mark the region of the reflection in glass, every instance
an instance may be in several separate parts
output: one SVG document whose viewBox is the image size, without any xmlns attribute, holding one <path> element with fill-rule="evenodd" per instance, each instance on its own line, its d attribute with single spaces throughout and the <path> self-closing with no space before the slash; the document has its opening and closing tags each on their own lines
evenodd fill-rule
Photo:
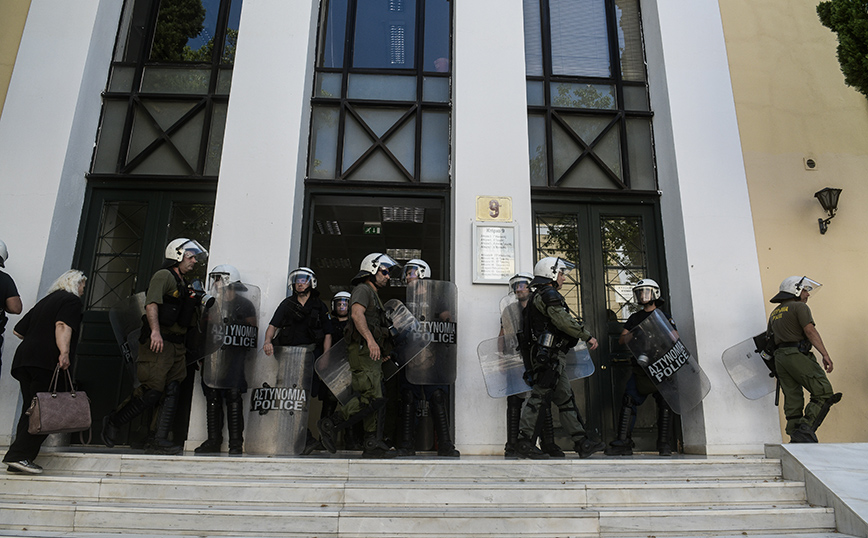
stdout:
<svg viewBox="0 0 868 538">
<path fill-rule="evenodd" d="M 359 0 L 356 7 L 354 50 L 353 66 L 357 68 L 384 68 L 411 69 L 415 67 L 415 0 Z"/>
<path fill-rule="evenodd" d="M 445 77 L 436 77 L 432 76 L 423 78 L 423 101 L 445 103 L 449 102 L 449 79 Z"/>
<path fill-rule="evenodd" d="M 87 310 L 107 310 L 120 300 L 135 292 L 136 278 L 142 247 L 142 242 L 147 214 L 148 204 L 143 202 L 115 201 L 103 204 L 92 274 L 89 276 L 87 288 Z"/>
<path fill-rule="evenodd" d="M 552 106 L 557 107 L 600 109 L 615 109 L 617 105 L 615 91 L 615 87 L 611 85 L 551 82 L 551 94 Z"/>
<path fill-rule="evenodd" d="M 552 74 L 557 75 L 611 77 L 605 7 L 605 0 L 549 0 L 549 6 L 551 33 Z"/>
<path fill-rule="evenodd" d="M 645 73 L 644 54 L 642 42 L 640 14 L 638 0 L 615 0 L 616 19 L 618 23 L 618 42 L 619 46 L 622 77 L 628 81 L 645 81 Z"/>
<path fill-rule="evenodd" d="M 210 62 L 212 56 L 219 4 L 219 0 L 161 0 L 160 7 L 150 58 L 155 61 L 177 61 Z"/>
<path fill-rule="evenodd" d="M 338 130 L 338 109 L 333 107 L 314 107 L 313 112 L 311 146 L 309 157 L 309 174 L 311 178 L 328 179 L 336 178 L 336 153 Z"/>
<path fill-rule="evenodd" d="M 630 174 L 630 188 L 640 190 L 657 190 L 657 184 L 655 170 L 651 120 L 647 118 L 630 118 L 626 119 L 629 150 L 628 154 Z"/>
<path fill-rule="evenodd" d="M 416 97 L 416 76 L 371 75 L 351 74 L 349 78 L 348 97 L 352 99 L 372 99 L 381 100 L 414 101 Z"/>
<path fill-rule="evenodd" d="M 211 75 L 211 69 L 182 69 L 155 67 L 146 67 L 144 71 L 141 86 L 141 93 L 200 94 L 207 94 Z"/>
<path fill-rule="evenodd" d="M 343 66 L 344 48 L 346 28 L 347 0 L 326 0 L 323 12 L 323 19 L 321 33 L 321 41 L 319 45 L 319 67 L 334 68 L 339 68 Z"/>
<path fill-rule="evenodd" d="M 531 185 L 536 186 L 546 186 L 548 181 L 547 178 L 547 159 L 545 129 L 545 117 L 542 115 L 529 115 L 528 120 L 530 168 Z"/>
<path fill-rule="evenodd" d="M 205 175 L 217 176 L 219 172 L 227 110 L 227 105 L 223 103 L 214 103 L 205 166 Z"/>
<path fill-rule="evenodd" d="M 425 5 L 424 64 L 423 71 L 449 72 L 450 44 L 449 26 L 450 20 L 450 4 L 448 0 L 426 0 Z"/>
<path fill-rule="evenodd" d="M 115 173 L 118 162 L 118 156 L 124 128 L 128 103 L 124 100 L 104 100 L 102 122 L 98 134 L 96 150 L 93 163 L 93 173 Z"/>
<path fill-rule="evenodd" d="M 221 59 L 222 63 L 230 64 L 234 63 L 240 24 L 240 17 L 242 4 L 242 0 L 232 0 L 227 23 L 226 33 L 224 41 L 224 47 Z"/>
<path fill-rule="evenodd" d="M 185 237 L 198 241 L 206 250 L 210 249 L 210 240 L 213 220 L 214 204 L 186 203 L 172 203 L 168 233 L 168 237 Z M 206 263 L 197 263 L 192 272 L 185 275 L 188 281 L 199 279 L 205 282 L 206 272 Z"/>
<path fill-rule="evenodd" d="M 641 217 L 606 217 L 601 217 L 601 232 L 604 269 L 606 285 L 607 308 L 616 314 L 617 319 L 623 322 L 633 313 L 641 309 L 634 301 L 631 289 L 636 282 L 648 276 L 644 225 Z"/>
<path fill-rule="evenodd" d="M 543 76 L 543 55 L 541 29 L 540 6 L 539 0 L 524 0 L 523 4 L 524 12 L 524 26 L 526 73 L 527 76 Z"/>
<path fill-rule="evenodd" d="M 536 214 L 536 261 L 548 256 L 561 257 L 580 266 L 580 258 L 578 234 L 578 220 L 574 214 Z M 574 270 L 569 273 L 563 286 L 559 291 L 565 298 L 570 309 L 578 316 L 582 318 L 581 299 L 581 279 L 579 270 Z"/>
<path fill-rule="evenodd" d="M 420 181 L 425 182 L 448 182 L 449 176 L 449 114 L 444 112 L 423 113 L 421 151 L 421 174 Z"/>
</svg>

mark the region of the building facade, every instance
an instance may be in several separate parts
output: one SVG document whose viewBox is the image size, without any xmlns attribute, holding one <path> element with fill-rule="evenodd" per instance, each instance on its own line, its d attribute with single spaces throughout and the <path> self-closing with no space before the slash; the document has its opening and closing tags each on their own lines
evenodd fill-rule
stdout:
<svg viewBox="0 0 868 538">
<path fill-rule="evenodd" d="M 262 328 L 286 293 L 286 275 L 298 265 L 314 268 L 325 300 L 346 288 L 366 253 L 381 250 L 402 261 L 421 256 L 431 265 L 434 279 L 453 281 L 459 289 L 458 374 L 451 391 L 456 445 L 466 454 L 498 454 L 505 440 L 505 401 L 488 397 L 476 353 L 479 342 L 497 336 L 507 273 L 530 270 L 543 255 L 563 255 L 578 264 L 564 295 L 600 341 L 594 377 L 574 383 L 578 404 L 591 429 L 610 440 L 628 366 L 617 344 L 618 324 L 630 314 L 629 286 L 645 276 L 660 281 L 681 336 L 712 382 L 704 402 L 681 417 L 680 437 L 687 453 L 760 453 L 764 443 L 781 441 L 772 395 L 751 402 L 730 381 L 720 359 L 722 351 L 764 329 L 767 301 L 783 277 L 802 272 L 822 282 L 845 278 L 825 260 L 841 247 L 847 220 L 844 208 L 825 237 L 814 230 L 813 218 L 791 213 L 820 213 L 811 196 L 835 169 L 855 182 L 859 150 L 848 160 L 796 133 L 814 130 L 804 119 L 770 134 L 755 112 L 791 118 L 799 104 L 796 96 L 780 111 L 751 99 L 772 77 L 757 72 L 755 48 L 778 50 L 738 23 L 748 2 L 721 10 L 717 2 L 513 0 L 413 0 L 284 2 L 279 0 L 84 0 L 74 3 L 31 0 L 0 122 L 1 236 L 11 251 L 7 269 L 15 278 L 27 309 L 69 266 L 82 269 L 90 276 L 76 374 L 100 416 L 126 395 L 130 382 L 108 325 L 108 310 L 116 301 L 146 287 L 169 239 L 190 236 L 209 246 L 208 266 L 230 263 L 262 291 Z M 866 375 L 844 356 L 851 343 L 843 330 L 826 333 L 825 326 L 845 326 L 845 315 L 829 308 L 839 292 L 830 284 L 812 305 L 838 369 L 857 381 Z M 821 164 L 798 193 L 782 188 L 789 177 L 764 172 L 775 164 L 775 153 L 812 156 Z M 481 227 L 493 223 L 511 234 L 514 253 L 503 266 L 481 266 Z M 845 97 L 851 113 L 860 103 L 832 72 L 834 40 L 811 18 L 817 57 L 833 82 L 819 87 Z M 857 413 L 841 406 L 831 416 L 830 440 L 865 440 L 844 425 Z M 5 409 L 14 406 L 16 388 L 8 370 L 14 343 L 7 338 L 0 390 Z M 203 401 L 194 389 L 187 447 L 204 438 Z M 636 432 L 639 443 L 650 443 L 654 403 L 647 403 Z M 765 200 L 784 191 L 794 199 L 778 215 L 766 210 Z M 794 243 L 819 250 L 813 263 L 791 253 Z M 0 443 L 9 440 L 15 421 L 0 415 Z M 774 148 L 767 138 L 790 131 Z M 387 296 L 402 298 L 403 288 L 394 286 Z"/>
</svg>

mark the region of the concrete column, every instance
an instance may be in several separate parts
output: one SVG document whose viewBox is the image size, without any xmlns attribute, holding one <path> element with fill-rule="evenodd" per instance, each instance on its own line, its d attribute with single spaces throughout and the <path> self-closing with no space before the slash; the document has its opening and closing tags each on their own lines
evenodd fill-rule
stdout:
<svg viewBox="0 0 868 538">
<path fill-rule="evenodd" d="M 700 407 L 682 417 L 686 450 L 707 454 L 762 453 L 764 443 L 780 442 L 777 411 L 771 395 L 756 401 L 746 400 L 732 383 L 720 360 L 723 350 L 764 330 L 766 323 L 754 232 L 723 32 L 718 3 L 713 1 L 680 0 L 672 2 L 642 2 L 654 123 L 666 253 L 669 275 L 672 317 L 678 322 L 679 332 L 712 382 L 712 390 Z"/>
<path fill-rule="evenodd" d="M 0 232 L 11 253 L 5 269 L 15 279 L 26 311 L 32 307 L 57 277 L 71 266 L 86 186 L 84 175 L 88 171 L 100 110 L 100 92 L 104 89 L 122 3 L 108 0 L 32 0 L 0 123 Z M 9 444 L 19 414 L 11 412 L 19 398 L 18 385 L 8 372 L 19 340 L 12 335 L 12 329 L 20 317 L 12 315 L 6 330 L 0 386 L 0 408 L 7 410 L 0 414 L 0 444 Z"/>
<path fill-rule="evenodd" d="M 227 263 L 238 267 L 244 281 L 259 286 L 262 292 L 260 334 L 264 333 L 271 315 L 286 294 L 286 281 L 290 267 L 296 264 L 301 239 L 305 162 L 309 129 L 309 98 L 311 93 L 318 2 L 287 2 L 283 0 L 261 0 L 244 3 L 241 15 L 238 44 L 227 116 L 208 266 Z M 204 398 L 197 387 L 186 449 L 195 448 L 205 437 Z"/>
<path fill-rule="evenodd" d="M 455 281 L 459 289 L 459 308 L 461 325 L 458 336 L 459 355 L 458 374 L 455 386 L 455 438 L 459 449 L 470 454 L 501 454 L 506 437 L 505 424 L 505 399 L 495 400 L 487 395 L 475 349 L 481 340 L 496 337 L 499 331 L 499 301 L 508 292 L 507 285 L 473 284 L 473 265 L 472 224 L 476 218 L 476 196 L 512 196 L 514 220 L 519 223 L 518 238 L 517 270 L 529 271 L 533 268 L 525 71 L 523 33 L 523 9 L 521 0 L 475 0 L 455 3 L 454 50 L 454 87 L 453 236 L 452 241 Z"/>
</svg>

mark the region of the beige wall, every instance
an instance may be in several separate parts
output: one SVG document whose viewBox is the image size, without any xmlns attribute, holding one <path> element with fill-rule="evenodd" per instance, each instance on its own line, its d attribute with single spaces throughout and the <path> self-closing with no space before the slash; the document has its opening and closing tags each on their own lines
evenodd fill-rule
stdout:
<svg viewBox="0 0 868 538">
<path fill-rule="evenodd" d="M 11 77 L 14 64 L 31 0 L 0 0 L 0 115 L 2 115 L 3 107 Z"/>
<path fill-rule="evenodd" d="M 815 11 L 818 0 L 727 0 L 720 3 L 749 189 L 765 298 L 773 297 L 781 280 L 790 275 L 808 275 L 824 285 L 809 301 L 818 328 L 835 366 L 829 377 L 835 391 L 844 393 L 844 399 L 831 413 L 817 435 L 825 442 L 868 442 L 868 328 L 864 308 L 865 278 L 868 274 L 868 155 L 868 99 L 845 84 L 836 57 L 837 35 L 821 25 Z M 843 188 L 838 212 L 825 236 L 819 233 L 817 219 L 826 215 L 812 194 L 826 186 Z M 816 170 L 805 170 L 804 158 L 816 159 Z"/>
</svg>

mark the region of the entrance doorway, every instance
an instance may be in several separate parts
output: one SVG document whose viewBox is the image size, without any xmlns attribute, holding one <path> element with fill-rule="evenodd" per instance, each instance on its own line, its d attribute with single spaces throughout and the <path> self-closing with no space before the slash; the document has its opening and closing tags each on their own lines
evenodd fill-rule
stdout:
<svg viewBox="0 0 868 538">
<path fill-rule="evenodd" d="M 90 396 L 94 427 L 94 438 L 98 440 L 101 432 L 101 418 L 116 407 L 132 390 L 132 369 L 122 358 L 109 321 L 109 311 L 118 301 L 138 292 L 146 290 L 151 276 L 162 264 L 166 244 L 176 237 L 188 237 L 209 248 L 215 196 L 213 191 L 151 191 L 95 188 L 90 191 L 79 235 L 75 263 L 88 277 L 81 333 L 74 370 L 77 383 Z M 149 419 L 145 417 L 131 424 L 127 442 L 134 445 L 143 442 L 147 436 Z M 205 280 L 206 264 L 199 263 L 189 278 Z M 179 412 L 179 430 L 174 437 L 186 436 L 186 423 Z M 193 378 L 188 376 L 184 394 L 191 393 Z"/>
<path fill-rule="evenodd" d="M 534 203 L 534 233 L 535 261 L 547 256 L 561 256 L 575 263 L 578 269 L 570 274 L 561 291 L 573 313 L 583 320 L 589 331 L 597 337 L 600 347 L 591 353 L 597 370 L 591 377 L 573 383 L 577 403 L 590 431 L 597 431 L 607 443 L 617 435 L 616 423 L 626 382 L 631 373 L 631 352 L 617 343 L 623 324 L 631 314 L 640 309 L 633 301 L 631 288 L 641 278 L 652 278 L 661 284 L 664 299 L 669 297 L 657 207 L 653 205 L 615 205 L 580 203 L 560 204 Z M 650 396 L 640 408 L 633 436 L 637 451 L 656 450 L 656 404 Z"/>
</svg>

